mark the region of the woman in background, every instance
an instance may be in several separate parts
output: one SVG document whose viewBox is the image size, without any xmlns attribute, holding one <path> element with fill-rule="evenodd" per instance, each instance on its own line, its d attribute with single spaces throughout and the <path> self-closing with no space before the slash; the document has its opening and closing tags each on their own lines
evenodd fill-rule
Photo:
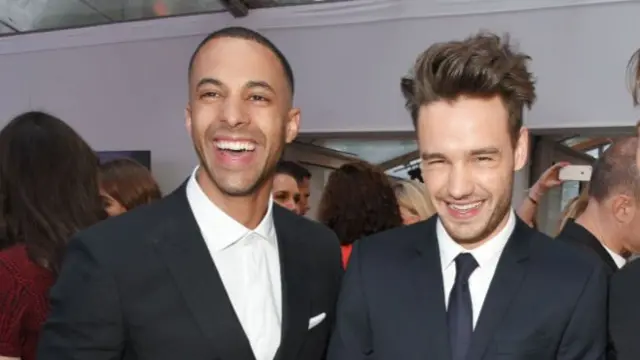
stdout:
<svg viewBox="0 0 640 360">
<path fill-rule="evenodd" d="M 100 199 L 98 181 L 98 159 L 87 143 L 70 127 L 62 121 L 50 115 L 39 112 L 29 112 L 16 117 L 0 131 L 0 249 L 0 348 L 0 359 L 10 359 L 35 360 L 38 337 L 49 310 L 48 292 L 60 270 L 67 243 L 74 234 L 106 217 Z"/>
<path fill-rule="evenodd" d="M 410 225 L 427 219 L 434 215 L 436 211 L 427 194 L 425 185 L 423 183 L 413 180 L 399 180 L 392 185 L 397 198 L 400 211 L 404 225 Z"/>
<path fill-rule="evenodd" d="M 325 186 L 319 207 L 318 219 L 336 233 L 341 243 L 343 266 L 346 268 L 353 244 L 357 240 L 363 237 L 401 226 L 403 223 L 397 200 L 388 176 L 381 170 L 363 161 L 360 161 L 344 165 L 332 172 Z"/>
<path fill-rule="evenodd" d="M 557 231 L 556 236 L 559 236 L 567 223 L 571 220 L 574 220 L 578 217 L 584 212 L 587 207 L 589 200 L 589 186 L 590 185 L 586 184 L 581 191 L 579 195 L 570 200 L 563 211 L 561 217 L 558 227 Z"/>
<path fill-rule="evenodd" d="M 138 206 L 148 204 L 161 198 L 162 194 L 157 183 L 148 169 L 144 166 L 134 160 L 127 158 L 120 158 L 105 163 L 100 166 L 100 186 L 104 207 L 109 216 L 116 216 L 121 214 Z"/>
</svg>

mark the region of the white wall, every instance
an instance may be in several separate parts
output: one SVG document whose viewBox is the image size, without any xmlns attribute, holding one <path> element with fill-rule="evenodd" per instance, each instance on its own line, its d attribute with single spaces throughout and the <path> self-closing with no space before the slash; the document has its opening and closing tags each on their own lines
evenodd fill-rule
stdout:
<svg viewBox="0 0 640 360">
<path fill-rule="evenodd" d="M 464 3 L 418 0 L 357 0 L 347 4 L 338 3 L 257 11 L 245 19 L 235 20 L 225 13 L 139 22 L 0 38 L 0 125 L 19 112 L 31 109 L 47 110 L 69 121 L 97 150 L 148 149 L 152 151 L 153 167 L 165 192 L 178 185 L 189 173 L 195 161 L 191 145 L 183 126 L 183 110 L 186 100 L 186 69 L 189 56 L 204 34 L 229 24 L 240 24 L 261 29 L 281 47 L 292 62 L 297 78 L 296 104 L 303 108 L 303 131 L 316 133 L 396 131 L 411 130 L 398 88 L 399 77 L 406 73 L 417 53 L 434 42 L 462 37 L 481 28 L 512 32 L 513 36 L 534 59 L 533 68 L 538 76 L 539 103 L 526 119 L 531 128 L 556 128 L 631 125 L 637 119 L 625 90 L 624 70 L 628 57 L 638 47 L 637 25 L 640 3 L 632 1 L 523 0 Z M 536 5 L 545 7 L 583 3 L 606 2 L 610 4 L 526 10 Z M 518 12 L 494 13 L 490 7 L 500 5 L 522 10 Z"/>
</svg>

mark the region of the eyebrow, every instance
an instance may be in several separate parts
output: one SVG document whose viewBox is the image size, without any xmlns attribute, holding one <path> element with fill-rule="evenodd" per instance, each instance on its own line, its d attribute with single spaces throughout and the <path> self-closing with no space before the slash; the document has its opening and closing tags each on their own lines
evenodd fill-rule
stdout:
<svg viewBox="0 0 640 360">
<path fill-rule="evenodd" d="M 275 93 L 274 88 L 270 84 L 265 81 L 249 81 L 243 86 L 248 89 L 257 88 L 262 88 Z M 205 85 L 224 86 L 224 84 L 219 79 L 206 77 L 199 80 L 196 86 L 196 90 Z"/>
<path fill-rule="evenodd" d="M 488 147 L 484 148 L 476 149 L 470 151 L 469 153 L 471 156 L 488 155 L 495 155 L 500 154 L 500 149 L 493 147 Z M 437 153 L 439 152 L 434 153 L 422 152 L 421 156 L 422 160 L 444 159 L 447 157 L 442 153 Z"/>
</svg>

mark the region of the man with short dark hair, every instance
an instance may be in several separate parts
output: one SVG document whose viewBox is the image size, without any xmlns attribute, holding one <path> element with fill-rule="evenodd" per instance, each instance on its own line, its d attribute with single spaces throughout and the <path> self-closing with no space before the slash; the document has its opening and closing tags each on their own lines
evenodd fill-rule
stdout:
<svg viewBox="0 0 640 360">
<path fill-rule="evenodd" d="M 609 305 L 609 329 L 616 360 L 635 360 L 640 359 L 640 342 L 637 335 L 640 331 L 640 289 L 637 285 L 640 281 L 640 260 L 636 259 L 615 274 L 611 279 Z M 637 107 L 640 103 L 640 48 L 631 57 L 628 67 L 629 81 L 631 87 L 633 105 Z M 640 167 L 640 140 L 636 147 L 636 172 Z M 635 131 L 640 139 L 640 120 L 636 125 Z"/>
<path fill-rule="evenodd" d="M 464 40 L 435 44 L 419 56 L 415 64 L 410 87 L 403 79 L 403 88 L 410 110 L 416 109 L 415 124 L 422 161 L 423 178 L 438 215 L 426 221 L 377 234 L 355 243 L 339 297 L 336 325 L 329 348 L 328 360 L 487 360 L 510 359 L 560 360 L 603 360 L 606 347 L 606 304 L 607 278 L 601 265 L 586 254 L 533 230 L 516 216 L 511 206 L 514 173 L 526 164 L 529 134 L 523 126 L 523 113 L 535 100 L 534 80 L 527 67 L 528 56 L 515 50 L 506 40 L 492 34 L 482 33 Z"/>
<path fill-rule="evenodd" d="M 610 275 L 626 264 L 626 258 L 630 251 L 640 251 L 640 202 L 640 183 L 638 179 L 638 171 L 635 165 L 637 142 L 637 138 L 623 138 L 615 141 L 595 163 L 589 185 L 589 199 L 585 211 L 574 220 L 568 221 L 557 238 L 579 246 L 579 248 L 588 250 L 599 258 Z"/>
<path fill-rule="evenodd" d="M 294 79 L 291 68 L 282 53 L 267 39 L 252 30 L 234 27 L 220 30 L 210 35 L 197 47 L 189 66 L 189 98 L 185 113 L 185 124 L 199 159 L 199 165 L 185 183 L 169 196 L 150 205 L 106 221 L 77 235 L 70 243 L 61 274 L 51 292 L 52 310 L 40 340 L 38 356 L 39 360 L 206 360 L 215 359 L 238 360 L 322 360 L 333 323 L 335 303 L 342 271 L 338 238 L 326 227 L 298 216 L 272 202 L 271 195 L 274 170 L 286 143 L 293 141 L 298 132 L 300 111 L 293 106 Z"/>
</svg>

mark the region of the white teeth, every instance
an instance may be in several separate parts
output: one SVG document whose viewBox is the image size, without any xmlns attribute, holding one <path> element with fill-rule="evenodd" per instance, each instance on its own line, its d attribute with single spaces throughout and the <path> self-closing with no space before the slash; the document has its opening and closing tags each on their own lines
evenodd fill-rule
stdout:
<svg viewBox="0 0 640 360">
<path fill-rule="evenodd" d="M 240 141 L 217 141 L 215 144 L 217 148 L 222 150 L 243 151 L 251 151 L 255 150 L 255 144 L 250 142 Z"/>
<path fill-rule="evenodd" d="M 453 204 L 449 204 L 449 208 L 450 207 L 455 210 L 462 211 L 468 211 L 479 207 L 482 203 L 483 202 L 474 202 L 476 203 L 464 204 L 458 204 L 460 205 Z"/>
</svg>

